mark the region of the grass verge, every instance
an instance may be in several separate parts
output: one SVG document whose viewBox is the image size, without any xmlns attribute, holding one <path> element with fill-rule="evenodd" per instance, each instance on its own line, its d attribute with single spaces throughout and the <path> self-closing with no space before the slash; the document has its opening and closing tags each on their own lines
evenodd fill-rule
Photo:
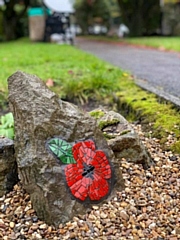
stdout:
<svg viewBox="0 0 180 240">
<path fill-rule="evenodd" d="M 180 37 L 141 37 L 139 38 L 127 38 L 125 41 L 132 44 L 143 45 L 143 46 L 154 47 L 163 50 L 167 50 L 180 51 Z"/>
<path fill-rule="evenodd" d="M 117 37 L 112 37 L 94 36 L 87 36 L 86 38 L 94 40 L 105 41 L 120 43 L 127 43 L 136 45 L 141 46 L 145 46 L 150 47 L 157 48 L 161 50 L 170 50 L 179 52 L 180 50 L 180 37 L 142 37 L 126 38 L 120 39 Z"/>
<path fill-rule="evenodd" d="M 180 154 L 180 120 L 179 113 L 171 104 L 164 101 L 160 101 L 154 94 L 147 92 L 136 86 L 132 78 L 128 74 L 113 66 L 103 61 L 72 46 L 38 43 L 31 43 L 27 40 L 20 41 L 0 44 L 0 64 L 1 68 L 0 75 L 0 89 L 3 97 L 0 101 L 6 101 L 8 92 L 7 87 L 7 78 L 17 70 L 24 71 L 39 76 L 45 83 L 51 78 L 55 84 L 50 88 L 60 96 L 58 97 L 71 101 L 77 101 L 82 104 L 86 103 L 91 99 L 105 103 L 117 105 L 117 109 L 129 120 L 134 121 L 140 120 L 147 128 L 152 130 L 152 135 L 161 139 L 161 142 L 167 149 L 166 140 L 170 132 L 176 136 L 177 141 L 171 145 L 171 149 Z"/>
<path fill-rule="evenodd" d="M 135 121 L 139 120 L 143 126 L 145 130 L 148 130 L 149 137 L 155 137 L 159 138 L 161 143 L 166 150 L 170 149 L 175 152 L 180 153 L 180 117 L 179 110 L 172 104 L 166 101 L 159 98 L 154 94 L 146 91 L 142 89 L 135 85 L 133 79 L 129 76 L 127 76 L 127 79 L 121 83 L 121 90 L 116 93 L 118 101 L 118 108 L 121 113 L 130 121 Z M 167 146 L 166 143 L 169 134 L 173 134 L 176 138 L 178 140 L 170 146 Z"/>
<path fill-rule="evenodd" d="M 80 99 L 81 103 L 86 102 L 88 98 L 95 99 L 95 95 L 97 99 L 102 99 L 119 88 L 119 83 L 118 76 L 122 76 L 123 72 L 122 71 L 118 71 L 110 65 L 106 64 L 94 57 L 76 49 L 76 47 L 63 45 L 39 43 L 32 43 L 25 39 L 19 41 L 7 43 L 0 43 L 0 64 L 1 68 L 0 75 L 0 100 L 2 101 L 7 98 L 8 91 L 7 86 L 7 78 L 18 70 L 37 75 L 45 82 L 52 79 L 53 83 L 52 90 L 56 92 L 61 97 L 69 100 Z"/>
</svg>

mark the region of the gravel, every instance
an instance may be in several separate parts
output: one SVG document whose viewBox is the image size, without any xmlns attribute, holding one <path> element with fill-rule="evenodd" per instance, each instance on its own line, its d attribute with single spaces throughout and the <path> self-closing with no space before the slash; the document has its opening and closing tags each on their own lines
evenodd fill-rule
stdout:
<svg viewBox="0 0 180 240">
<path fill-rule="evenodd" d="M 151 154 L 155 161 L 155 165 L 145 171 L 141 165 L 137 165 L 127 162 L 126 159 L 122 159 L 122 170 L 125 181 L 125 190 L 117 193 L 112 200 L 105 202 L 102 206 L 96 205 L 87 210 L 87 214 L 75 217 L 72 221 L 65 224 L 60 224 L 58 229 L 48 225 L 44 222 L 38 219 L 35 212 L 32 207 L 29 196 L 22 187 L 20 183 L 15 186 L 13 191 L 0 198 L 0 239 L 5 240 L 24 239 L 33 240 L 43 239 L 64 240 L 68 239 L 81 240 L 89 240 L 94 239 L 101 240 L 118 240 L 137 239 L 176 240 L 180 239 L 180 156 L 174 154 L 170 151 L 163 151 L 160 146 L 158 139 L 144 137 L 147 135 L 141 131 L 141 125 L 134 126 L 134 127 Z M 167 145 L 171 144 L 176 140 L 171 133 L 168 139 Z"/>
</svg>

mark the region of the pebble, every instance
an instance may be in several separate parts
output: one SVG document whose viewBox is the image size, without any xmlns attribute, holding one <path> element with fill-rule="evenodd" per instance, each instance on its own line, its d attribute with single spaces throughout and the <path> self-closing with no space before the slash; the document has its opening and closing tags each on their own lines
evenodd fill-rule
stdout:
<svg viewBox="0 0 180 240">
<path fill-rule="evenodd" d="M 10 222 L 9 226 L 11 226 L 9 227 L 13 229 L 15 225 L 15 223 L 14 222 Z"/>
<path fill-rule="evenodd" d="M 103 212 L 100 214 L 100 216 L 103 220 L 104 219 L 108 217 L 108 215 Z"/>
<path fill-rule="evenodd" d="M 99 206 L 92 206 L 93 209 L 98 210 L 99 208 Z"/>
<path fill-rule="evenodd" d="M 40 227 L 39 226 L 38 224 L 34 225 L 33 225 L 29 228 L 32 230 L 36 230 Z"/>
<path fill-rule="evenodd" d="M 122 202 L 121 201 L 120 206 L 125 207 L 129 204 L 126 202 Z"/>
<path fill-rule="evenodd" d="M 129 215 L 125 212 L 127 211 L 123 210 L 120 212 L 120 217 L 126 221 L 128 221 L 129 217 Z"/>
<path fill-rule="evenodd" d="M 22 212 L 22 207 L 20 206 L 18 206 L 14 212 L 14 214 L 18 215 L 22 213 L 23 211 Z"/>
<path fill-rule="evenodd" d="M 41 224 L 39 227 L 39 229 L 46 229 L 47 227 L 48 226 L 44 223 L 45 224 Z"/>
<path fill-rule="evenodd" d="M 124 240 L 128 239 L 137 240 L 146 240 L 150 239 L 161 240 L 180 240 L 180 195 L 179 191 L 180 185 L 180 156 L 169 151 L 162 150 L 159 144 L 159 140 L 155 138 L 150 138 L 146 137 L 147 134 L 142 131 L 140 125 L 133 126 L 138 133 L 146 147 L 155 161 L 155 165 L 145 171 L 139 163 L 139 165 L 128 162 L 123 157 L 122 162 L 122 173 L 125 180 L 125 189 L 121 192 L 117 192 L 111 201 L 98 205 L 93 205 L 85 216 L 75 216 L 72 221 L 65 224 L 60 224 L 58 229 L 48 225 L 44 222 L 39 220 L 31 204 L 29 196 L 22 188 L 21 183 L 15 185 L 14 190 L 0 198 L 0 239 L 4 240 L 23 239 L 31 239 L 36 240 L 41 239 L 64 240 L 66 239 L 71 240 Z M 167 147 L 176 140 L 173 134 L 168 137 Z"/>
<path fill-rule="evenodd" d="M 154 222 L 150 224 L 149 227 L 151 229 L 155 228 L 156 224 L 156 222 L 155 224 Z"/>
</svg>

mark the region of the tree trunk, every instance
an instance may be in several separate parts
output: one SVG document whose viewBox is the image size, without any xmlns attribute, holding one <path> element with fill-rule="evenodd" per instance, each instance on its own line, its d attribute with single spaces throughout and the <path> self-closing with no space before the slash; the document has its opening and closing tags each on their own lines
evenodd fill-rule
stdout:
<svg viewBox="0 0 180 240">
<path fill-rule="evenodd" d="M 160 11 L 159 2 L 156 0 L 147 1 L 145 0 L 132 0 L 134 1 L 128 0 L 125 1 L 121 0 L 117 0 L 117 1 L 119 5 L 122 17 L 122 20 L 125 25 L 127 25 L 130 31 L 130 36 L 136 36 L 149 35 L 155 33 L 158 28 L 160 27 L 159 24 Z"/>
<path fill-rule="evenodd" d="M 24 4 L 24 9 L 19 13 L 18 14 L 15 10 L 15 4 L 18 3 L 14 0 L 8 0 L 10 1 L 4 0 L 6 8 L 5 9 L 3 12 L 3 24 L 5 36 L 6 41 L 14 40 L 18 38 L 18 29 L 19 19 L 23 16 L 26 11 L 27 8 L 29 4 L 29 0 L 25 0 L 21 2 Z"/>
<path fill-rule="evenodd" d="M 17 38 L 16 30 L 17 28 L 17 16 L 15 16 L 15 15 L 10 18 L 8 18 L 8 17 L 4 15 L 3 23 L 4 25 L 5 40 L 7 41 L 14 40 Z"/>
<path fill-rule="evenodd" d="M 119 4 L 122 16 L 122 20 L 125 25 L 127 25 L 130 31 L 130 36 L 140 36 L 142 35 L 143 23 L 142 15 L 141 10 L 141 2 L 143 1 L 139 0 L 127 1 L 118 0 L 118 4 Z"/>
</svg>

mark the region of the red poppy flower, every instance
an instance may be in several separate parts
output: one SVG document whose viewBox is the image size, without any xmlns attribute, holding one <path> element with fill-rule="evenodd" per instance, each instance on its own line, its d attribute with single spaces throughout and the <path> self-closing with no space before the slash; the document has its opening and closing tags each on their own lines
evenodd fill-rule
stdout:
<svg viewBox="0 0 180 240">
<path fill-rule="evenodd" d="M 76 164 L 68 164 L 65 169 L 65 173 L 67 184 L 69 187 L 72 194 L 79 200 L 84 201 L 88 198 L 92 201 L 99 201 L 109 193 L 109 183 L 108 181 L 111 177 L 111 168 L 108 160 L 106 156 L 103 151 L 97 150 L 93 141 L 91 140 L 87 140 L 89 141 L 79 142 L 73 146 L 72 151 L 73 156 L 76 161 Z"/>
</svg>

